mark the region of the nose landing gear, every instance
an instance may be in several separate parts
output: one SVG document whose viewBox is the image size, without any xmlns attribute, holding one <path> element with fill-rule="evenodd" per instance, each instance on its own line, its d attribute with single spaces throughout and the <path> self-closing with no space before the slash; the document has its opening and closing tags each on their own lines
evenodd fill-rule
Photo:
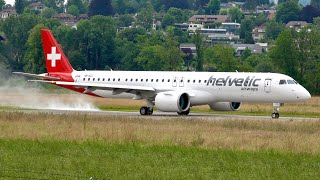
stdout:
<svg viewBox="0 0 320 180">
<path fill-rule="evenodd" d="M 272 116 L 271 114 L 272 119 L 278 119 L 279 118 L 279 114 L 280 106 L 283 104 L 279 103 L 273 103 L 273 111 Z"/>
</svg>

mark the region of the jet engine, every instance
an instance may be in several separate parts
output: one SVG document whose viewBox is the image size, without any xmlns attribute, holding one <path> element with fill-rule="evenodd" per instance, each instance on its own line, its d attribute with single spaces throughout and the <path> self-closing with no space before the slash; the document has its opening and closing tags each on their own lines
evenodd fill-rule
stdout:
<svg viewBox="0 0 320 180">
<path fill-rule="evenodd" d="M 241 103 L 239 102 L 216 102 L 209 104 L 209 105 L 212 110 L 219 111 L 236 111 L 240 109 L 240 107 Z"/>
<path fill-rule="evenodd" d="M 168 92 L 163 92 L 156 95 L 155 100 L 155 105 L 160 111 L 167 112 L 182 112 L 187 111 L 190 107 L 190 99 L 188 94 L 179 92 L 170 91 Z"/>
</svg>

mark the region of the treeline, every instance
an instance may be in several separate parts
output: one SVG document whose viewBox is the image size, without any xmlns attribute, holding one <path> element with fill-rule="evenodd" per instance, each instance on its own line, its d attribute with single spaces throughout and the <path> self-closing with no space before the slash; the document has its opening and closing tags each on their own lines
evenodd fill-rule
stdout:
<svg viewBox="0 0 320 180">
<path fill-rule="evenodd" d="M 314 94 L 320 94 L 320 18 L 313 18 L 313 23 L 298 31 L 286 28 L 281 19 L 290 20 L 291 13 L 277 13 L 275 20 L 268 21 L 265 15 L 261 14 L 248 17 L 244 17 L 239 8 L 231 8 L 227 12 L 232 19 L 242 23 L 239 32 L 241 40 L 246 43 L 253 43 L 251 33 L 254 26 L 266 25 L 266 33 L 261 42 L 268 42 L 270 48 L 261 54 L 252 53 L 249 49 L 245 50 L 240 57 L 235 56 L 235 50 L 229 45 L 212 45 L 207 43 L 199 32 L 192 35 L 172 26 L 176 22 L 185 22 L 194 14 L 198 13 L 198 10 L 174 8 L 165 9 L 160 13 L 155 13 L 156 3 L 165 0 L 125 0 L 123 6 L 130 2 L 139 4 L 138 13 L 135 17 L 125 10 L 118 18 L 107 16 L 93 16 L 86 20 L 81 20 L 75 28 L 63 25 L 56 19 L 51 18 L 45 13 L 30 12 L 24 8 L 19 16 L 12 16 L 0 22 L 0 35 L 5 38 L 0 43 L 0 71 L 4 74 L 10 75 L 10 71 L 23 71 L 33 73 L 41 73 L 46 72 L 45 64 L 40 33 L 40 29 L 50 28 L 76 70 L 94 69 L 99 70 L 150 70 L 215 71 L 278 72 L 286 74 L 294 78 Z M 89 5 L 89 1 L 77 0 L 68 0 L 67 9 L 71 6 L 76 6 L 80 13 L 97 12 Z M 196 53 L 182 53 L 179 48 L 180 43 L 193 43 L 196 47 Z M 45 5 L 50 4 L 55 7 L 57 12 L 61 4 L 60 0 L 44 0 Z M 277 7 L 285 9 L 280 11 L 289 12 L 286 8 L 292 9 L 288 2 L 295 6 L 298 4 L 287 1 Z M 161 19 L 161 26 L 155 30 L 151 29 L 154 18 Z M 207 6 L 209 1 L 183 1 L 193 4 L 201 3 L 201 7 Z M 115 3 L 121 0 L 112 0 L 113 11 L 120 12 Z M 134 27 L 121 30 L 121 27 L 133 26 Z M 218 27 L 218 24 L 211 24 L 212 27 Z M 23 3 L 33 2 L 30 0 Z M 303 10 L 300 6 L 299 12 Z"/>
</svg>

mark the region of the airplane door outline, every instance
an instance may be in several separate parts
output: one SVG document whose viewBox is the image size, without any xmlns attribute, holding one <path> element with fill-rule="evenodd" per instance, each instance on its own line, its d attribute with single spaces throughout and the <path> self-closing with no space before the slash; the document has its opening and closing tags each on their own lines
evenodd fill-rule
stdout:
<svg viewBox="0 0 320 180">
<path fill-rule="evenodd" d="M 271 81 L 273 80 L 269 79 L 265 79 L 264 88 L 264 89 L 266 93 L 270 93 L 271 91 Z"/>
<path fill-rule="evenodd" d="M 177 79 L 179 78 L 175 77 L 174 78 L 172 84 L 173 87 L 177 87 Z"/>
<path fill-rule="evenodd" d="M 75 76 L 75 78 L 74 82 L 79 82 L 80 78 L 80 75 L 76 75 L 78 76 Z"/>
<path fill-rule="evenodd" d="M 184 77 L 181 77 L 179 83 L 179 87 L 184 87 Z"/>
</svg>

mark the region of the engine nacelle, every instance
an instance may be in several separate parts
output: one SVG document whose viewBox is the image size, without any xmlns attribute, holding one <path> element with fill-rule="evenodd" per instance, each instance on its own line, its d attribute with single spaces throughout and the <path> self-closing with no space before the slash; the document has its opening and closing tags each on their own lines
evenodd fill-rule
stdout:
<svg viewBox="0 0 320 180">
<path fill-rule="evenodd" d="M 179 92 L 170 91 L 168 92 L 163 92 L 156 95 L 155 100 L 155 105 L 160 111 L 167 112 L 183 112 L 189 109 L 190 107 L 190 98 L 188 94 Z"/>
<path fill-rule="evenodd" d="M 215 102 L 211 104 L 209 104 L 209 105 L 212 110 L 219 111 L 236 111 L 240 109 L 241 103 L 239 102 Z"/>
</svg>

